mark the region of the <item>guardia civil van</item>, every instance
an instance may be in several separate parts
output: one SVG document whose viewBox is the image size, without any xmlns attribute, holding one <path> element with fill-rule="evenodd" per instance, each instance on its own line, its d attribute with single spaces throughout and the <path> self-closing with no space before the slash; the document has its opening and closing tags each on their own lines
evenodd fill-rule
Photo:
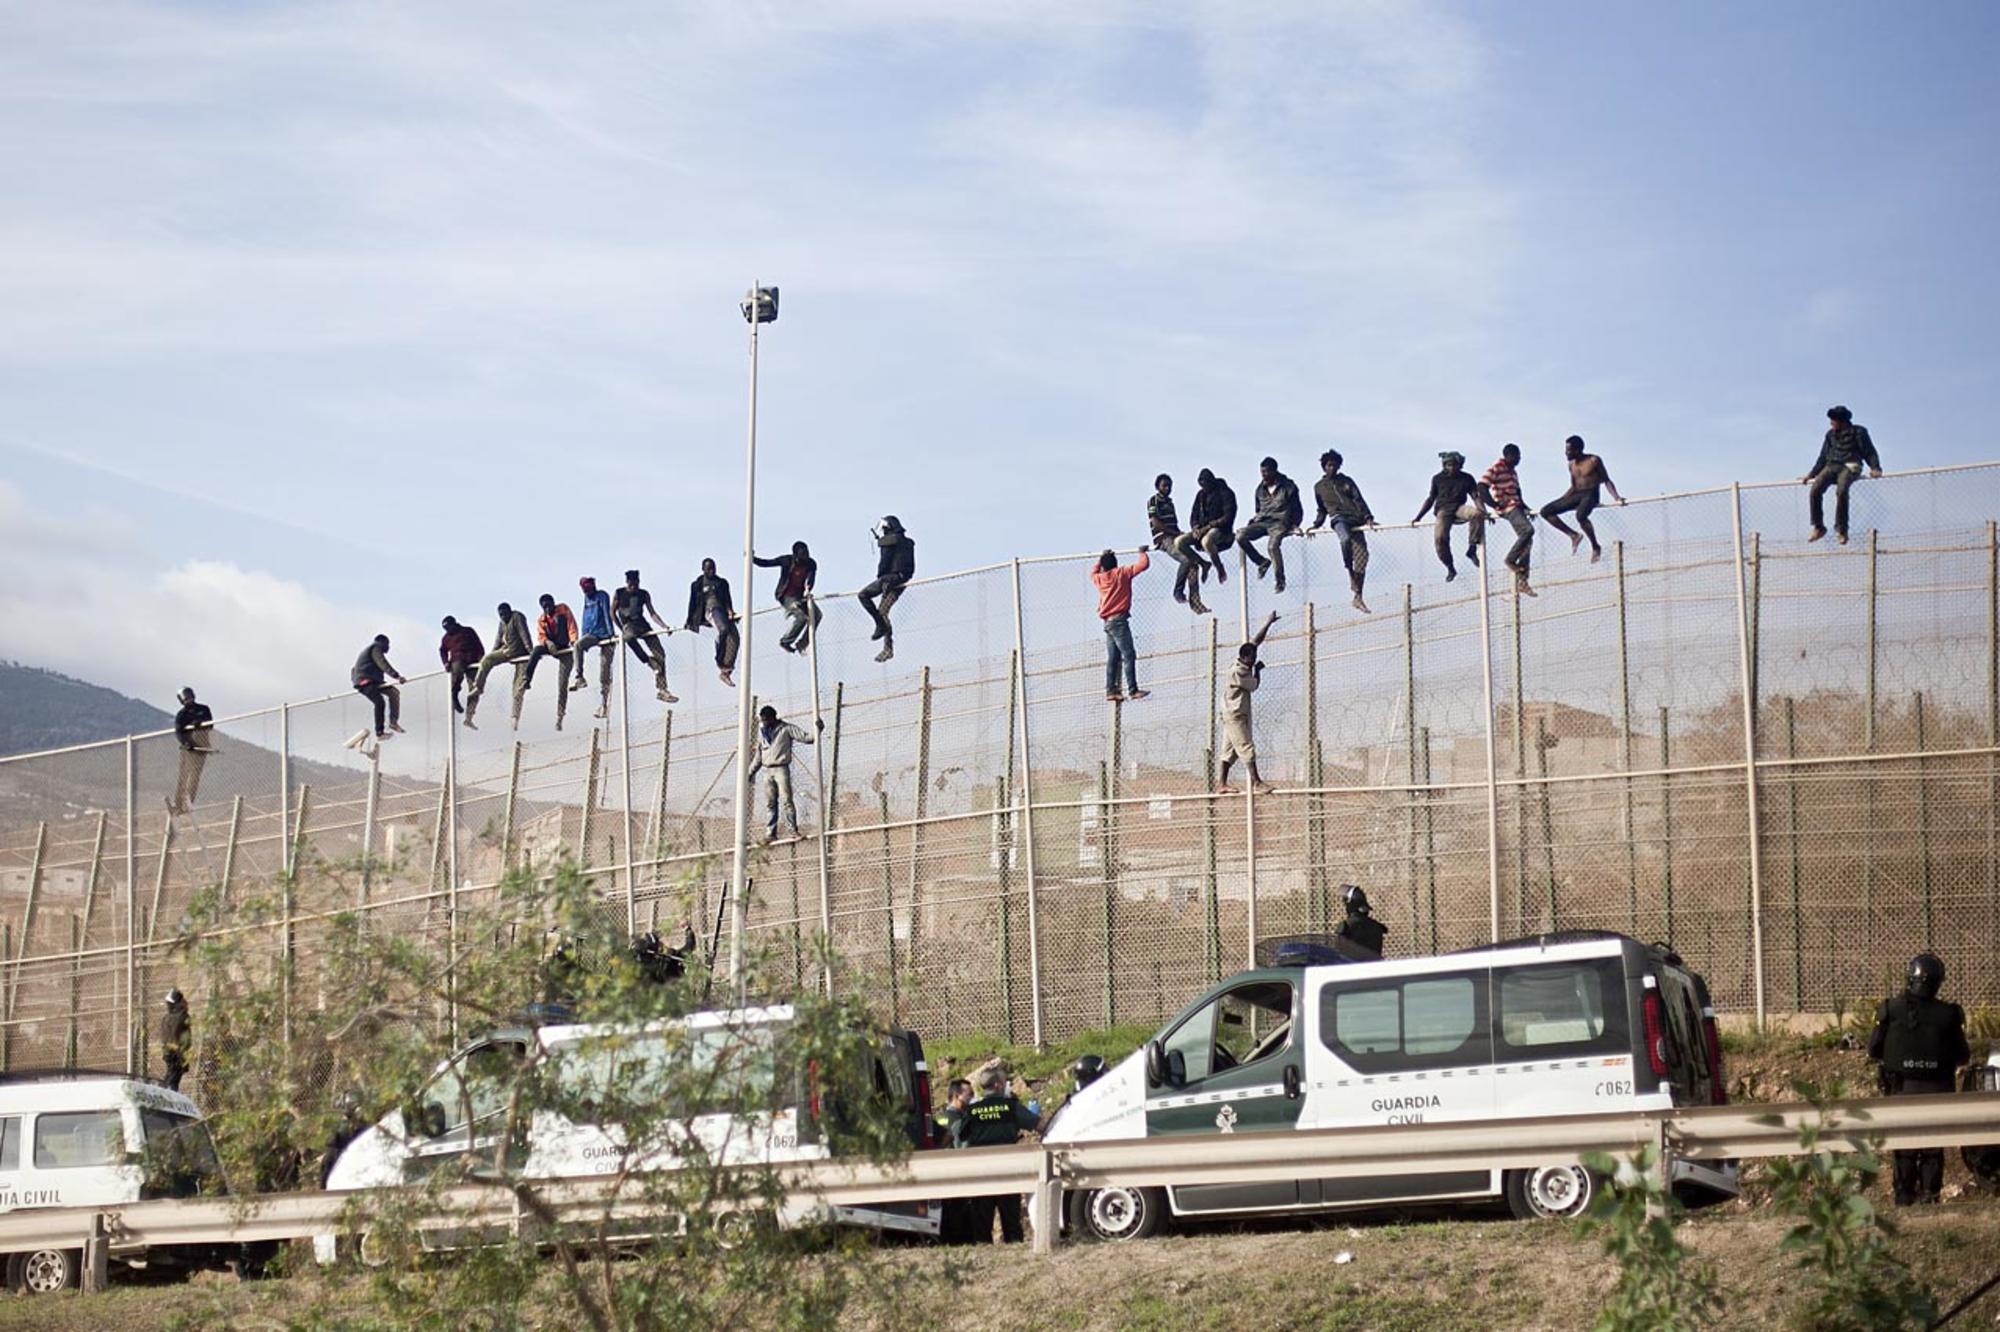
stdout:
<svg viewBox="0 0 2000 1332">
<path fill-rule="evenodd" d="M 550 1061 L 560 1085 L 586 1106 L 591 1089 L 617 1087 L 616 1099 L 629 1101 L 637 1089 L 683 1075 L 681 1060 L 716 1087 L 715 1109 L 695 1109 L 686 1126 L 712 1161 L 725 1165 L 774 1165 L 827 1159 L 831 1153 L 825 1124 L 838 1110 L 827 1105 L 805 1069 L 790 1068 L 779 1052 L 796 1010 L 789 1004 L 695 1012 L 649 1023 L 583 1023 L 555 1005 L 479 1035 L 442 1061 L 407 1106 L 393 1109 L 343 1147 L 327 1173 L 326 1189 L 349 1190 L 416 1183 L 439 1171 L 492 1156 L 506 1121 L 508 1092 L 515 1069 L 530 1057 Z M 515 1155 L 524 1178 L 555 1179 L 674 1167 L 680 1158 L 666 1145 L 635 1154 L 625 1149 L 617 1126 L 536 1108 Z M 870 1033 L 860 1067 L 815 1080 L 880 1102 L 901 1118 L 916 1150 L 936 1146 L 928 1108 L 931 1092 L 922 1044 L 915 1032 L 890 1025 Z M 780 1225 L 822 1221 L 935 1237 L 940 1232 L 941 1203 L 920 1202 L 834 1209 L 776 1217 Z M 424 1232 L 425 1245 L 445 1249 L 477 1240 L 452 1232 Z M 344 1251 L 333 1235 L 315 1238 L 315 1258 L 330 1264 Z"/>
<path fill-rule="evenodd" d="M 1672 951 L 1611 932 L 1568 932 L 1506 942 L 1445 955 L 1393 960 L 1355 960 L 1343 941 L 1318 936 L 1265 941 L 1254 968 L 1210 986 L 1127 1059 L 1073 1096 L 1047 1127 L 1045 1142 L 1550 1116 L 1723 1103 L 1726 1097 L 1720 1045 L 1705 982 Z M 1148 1236 L 1176 1218 L 1264 1215 L 1418 1203 L 1505 1201 L 1520 1218 L 1576 1216 L 1590 1206 L 1598 1181 L 1578 1164 L 1558 1162 L 1530 1170 L 1463 1169 L 1375 1178 L 1328 1178 L 1074 1191 L 1065 1198 L 1065 1223 L 1084 1238 L 1127 1240 Z M 1670 1167 L 1675 1190 L 1692 1203 L 1720 1201 L 1738 1193 L 1735 1166 L 1675 1158 Z"/>
<path fill-rule="evenodd" d="M 182 1093 L 113 1072 L 61 1069 L 0 1074 L 0 1214 L 47 1208 L 114 1205 L 151 1198 L 192 1196 L 220 1176 L 212 1142 L 194 1101 Z M 45 1246 L 4 1255 L 4 1276 L 9 1289 L 36 1294 L 59 1292 L 80 1284 L 81 1250 Z M 179 1270 L 219 1267 L 236 1255 L 232 1246 L 142 1246 L 113 1240 L 108 1253 L 114 1267 Z"/>
</svg>

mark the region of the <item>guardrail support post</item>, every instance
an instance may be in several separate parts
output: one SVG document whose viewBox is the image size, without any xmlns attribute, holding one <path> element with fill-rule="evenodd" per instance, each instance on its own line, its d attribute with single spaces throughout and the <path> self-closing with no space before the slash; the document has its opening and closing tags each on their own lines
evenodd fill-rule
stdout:
<svg viewBox="0 0 2000 1332">
<path fill-rule="evenodd" d="M 1061 1193 L 1055 1179 L 1053 1153 L 1045 1148 L 1039 1154 L 1037 1179 L 1032 1198 L 1033 1253 L 1047 1255 L 1053 1252 L 1058 1221 L 1056 1201 Z"/>
<path fill-rule="evenodd" d="M 108 1235 L 104 1216 L 100 1213 L 92 1218 L 90 1233 L 83 1246 L 81 1279 L 83 1293 L 99 1293 L 108 1289 Z"/>
</svg>

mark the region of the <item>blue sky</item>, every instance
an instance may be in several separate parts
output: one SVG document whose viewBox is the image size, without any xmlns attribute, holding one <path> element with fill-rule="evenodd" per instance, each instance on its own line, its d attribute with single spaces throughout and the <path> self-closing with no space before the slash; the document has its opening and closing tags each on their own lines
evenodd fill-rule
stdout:
<svg viewBox="0 0 2000 1332">
<path fill-rule="evenodd" d="M 1484 461 L 1509 438 L 1528 449 L 1527 489 L 1556 494 L 1561 437 L 1584 433 L 1630 494 L 1798 474 L 1810 460 L 1828 402 L 1850 402 L 1895 468 L 1987 458 L 1995 332 L 1999 10 L 1988 4 L 1529 5 L 1016 3 L 688 4 L 64 4 L 0 0 L 0 601 L 0 652 L 154 698 L 196 677 L 231 710 L 338 687 L 357 645 L 379 626 L 428 645 L 445 610 L 485 626 L 491 606 L 639 564 L 670 607 L 703 554 L 737 560 L 746 361 L 737 298 L 753 277 L 782 285 L 785 307 L 763 357 L 761 544 L 811 540 L 832 588 L 866 579 L 870 521 L 897 512 L 933 573 L 1025 553 L 1140 544 L 1150 476 L 1213 466 L 1247 491 L 1267 451 L 1304 483 L 1321 447 L 1340 447 L 1383 518 L 1411 516 L 1441 447 Z"/>
</svg>

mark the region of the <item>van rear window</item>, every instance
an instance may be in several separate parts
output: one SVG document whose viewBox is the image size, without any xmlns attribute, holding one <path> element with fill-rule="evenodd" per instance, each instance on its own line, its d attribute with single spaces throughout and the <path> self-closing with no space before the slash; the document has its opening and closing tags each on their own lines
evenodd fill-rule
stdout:
<svg viewBox="0 0 2000 1332">
<path fill-rule="evenodd" d="M 124 1153 L 119 1113 L 113 1110 L 40 1114 L 35 1121 L 33 1158 L 37 1169 L 81 1168 L 116 1164 Z"/>
<path fill-rule="evenodd" d="M 1496 974 L 1498 1015 L 1497 1030 L 1501 1044 L 1509 1053 L 1586 1054 L 1630 1051 L 1622 967 L 1616 959 L 1593 959 L 1579 962 L 1543 964 L 1501 970 Z"/>
</svg>

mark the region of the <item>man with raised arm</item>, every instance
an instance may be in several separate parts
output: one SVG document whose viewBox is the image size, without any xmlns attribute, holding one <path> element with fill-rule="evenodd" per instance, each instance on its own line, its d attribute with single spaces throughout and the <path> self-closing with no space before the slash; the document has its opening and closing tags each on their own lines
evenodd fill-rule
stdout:
<svg viewBox="0 0 2000 1332">
<path fill-rule="evenodd" d="M 796 541 L 792 545 L 790 553 L 773 558 L 753 557 L 754 565 L 779 569 L 775 598 L 788 617 L 788 626 L 779 640 L 779 647 L 786 652 L 805 652 L 809 632 L 816 631 L 823 614 L 811 596 L 816 582 L 817 565 L 804 541 Z"/>
<path fill-rule="evenodd" d="M 1608 490 L 1613 500 L 1621 506 L 1626 503 L 1613 482 L 1600 456 L 1587 453 L 1581 436 L 1571 435 L 1565 442 L 1565 453 L 1570 475 L 1570 485 L 1564 494 L 1540 509 L 1540 517 L 1569 538 L 1575 554 L 1583 541 L 1587 537 L 1592 547 L 1591 563 L 1601 560 L 1602 549 L 1589 516 L 1600 503 L 1600 489 Z M 1574 512 L 1581 532 L 1572 530 L 1562 521 L 1560 514 Z"/>
<path fill-rule="evenodd" d="M 1150 695 L 1137 685 L 1136 651 L 1130 629 L 1131 591 L 1132 580 L 1149 568 L 1149 557 L 1145 548 L 1138 548 L 1136 562 L 1120 567 L 1114 550 L 1104 550 L 1090 576 L 1099 594 L 1098 611 L 1107 638 L 1106 695 L 1109 701 L 1142 700 Z M 1119 692 L 1121 666 L 1126 689 Z"/>
<path fill-rule="evenodd" d="M 858 599 L 875 624 L 871 640 L 882 640 L 884 645 L 876 657 L 876 662 L 886 662 L 894 656 L 893 630 L 889 618 L 890 612 L 906 586 L 914 576 L 915 567 L 914 544 L 894 515 L 887 515 L 874 535 L 878 549 L 878 570 L 875 579 L 861 590 Z"/>
<path fill-rule="evenodd" d="M 1172 498 L 1172 478 L 1163 473 L 1156 477 L 1154 491 L 1147 503 L 1147 516 L 1154 547 L 1167 553 L 1178 565 L 1173 591 L 1175 601 L 1188 605 L 1196 615 L 1209 613 L 1200 597 L 1199 586 L 1206 563 L 1180 529 L 1175 504 Z"/>
<path fill-rule="evenodd" d="M 1529 569 L 1533 539 L 1533 516 L 1522 500 L 1517 468 L 1521 455 L 1518 445 L 1510 442 L 1503 447 L 1501 456 L 1480 479 L 1480 493 L 1487 506 L 1508 522 L 1517 537 L 1502 563 L 1514 574 L 1516 592 L 1532 598 L 1537 595 L 1529 584 Z"/>
<path fill-rule="evenodd" d="M 756 759 L 749 776 L 753 782 L 762 776 L 762 791 L 767 809 L 766 843 L 777 840 L 781 805 L 791 840 L 799 837 L 792 776 L 794 745 L 815 743 L 814 733 L 780 718 L 774 707 L 766 705 L 759 709 L 756 736 Z M 816 722 L 816 726 L 823 728 L 823 722 Z"/>
<path fill-rule="evenodd" d="M 1232 791 L 1228 781 L 1230 768 L 1239 757 L 1245 761 L 1252 790 L 1257 794 L 1269 794 L 1273 789 L 1259 774 L 1251 722 L 1252 696 L 1259 686 L 1264 665 L 1257 654 L 1278 617 L 1272 610 L 1252 639 L 1242 644 L 1230 668 L 1221 709 L 1222 757 L 1215 790 L 1220 793 Z"/>
<path fill-rule="evenodd" d="M 1256 511 L 1251 522 L 1237 533 L 1237 545 L 1257 568 L 1259 578 L 1275 569 L 1275 591 L 1282 594 L 1287 587 L 1281 549 L 1282 540 L 1297 532 L 1303 519 L 1302 503 L 1296 483 L 1280 472 L 1275 458 L 1266 456 L 1260 463 L 1260 482 L 1255 492 Z M 1256 549 L 1253 541 L 1267 537 L 1268 558 Z"/>
<path fill-rule="evenodd" d="M 1375 519 L 1357 484 L 1341 471 L 1343 459 L 1339 452 L 1329 449 L 1320 456 L 1323 475 L 1314 485 L 1317 513 L 1311 529 L 1317 531 L 1330 519 L 1350 581 L 1353 608 L 1369 614 L 1363 595 L 1369 554 L 1365 529 L 1374 525 Z"/>
<path fill-rule="evenodd" d="M 1465 522 L 1470 528 L 1466 555 L 1476 566 L 1486 513 L 1476 479 L 1464 470 L 1465 456 L 1455 451 L 1439 452 L 1441 470 L 1433 476 L 1429 494 L 1412 521 L 1420 522 L 1435 509 L 1434 544 L 1436 555 L 1447 571 L 1447 583 L 1458 577 L 1451 547 L 1453 526 Z"/>
<path fill-rule="evenodd" d="M 703 558 L 700 575 L 691 583 L 685 625 L 688 630 L 698 633 L 705 627 L 712 627 L 717 635 L 715 659 L 720 681 L 733 687 L 733 672 L 741 642 L 728 581 L 719 575 L 714 558 Z"/>
<path fill-rule="evenodd" d="M 1837 404 L 1826 411 L 1829 425 L 1814 465 L 1801 480 L 1810 487 L 1809 504 L 1811 523 L 1810 541 L 1818 541 L 1826 535 L 1823 507 L 1823 495 L 1830 486 L 1836 490 L 1835 529 L 1838 543 L 1848 543 L 1849 487 L 1860 477 L 1864 463 L 1871 477 L 1880 479 L 1883 472 L 1878 454 L 1867 429 L 1854 423 L 1849 408 Z"/>
</svg>

